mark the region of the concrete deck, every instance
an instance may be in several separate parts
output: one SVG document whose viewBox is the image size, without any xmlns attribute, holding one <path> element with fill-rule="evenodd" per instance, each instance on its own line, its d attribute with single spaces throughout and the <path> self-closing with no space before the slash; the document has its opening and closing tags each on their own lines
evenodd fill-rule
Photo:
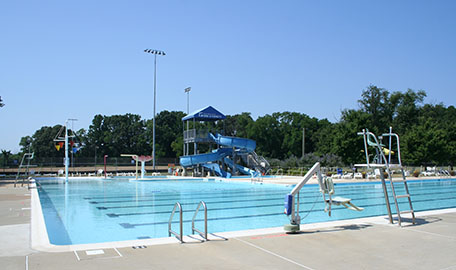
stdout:
<svg viewBox="0 0 456 270">
<path fill-rule="evenodd" d="M 53 253 L 36 251 L 30 247 L 30 192 L 25 188 L 14 188 L 9 184 L 4 185 L 0 184 L 0 269 L 6 269 L 147 269 L 456 269 L 456 209 L 418 213 L 417 225 L 406 224 L 402 229 L 396 225 L 389 225 L 385 217 L 380 217 L 304 225 L 300 234 L 286 234 L 282 232 L 254 236 L 232 237 L 225 241 L 221 239 L 200 243 L 150 245 L 145 248 L 107 248 L 90 252 L 83 250 L 78 251 Z"/>
</svg>

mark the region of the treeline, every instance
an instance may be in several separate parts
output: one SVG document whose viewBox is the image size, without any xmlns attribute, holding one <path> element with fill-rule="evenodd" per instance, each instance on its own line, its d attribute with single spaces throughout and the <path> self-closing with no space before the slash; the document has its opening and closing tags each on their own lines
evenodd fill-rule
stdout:
<svg viewBox="0 0 456 270">
<path fill-rule="evenodd" d="M 456 110 L 454 106 L 447 107 L 442 104 L 423 104 L 426 92 L 410 90 L 403 92 L 393 92 L 374 86 L 370 86 L 362 92 L 358 109 L 346 109 L 342 111 L 340 120 L 336 123 L 332 123 L 326 119 L 319 119 L 297 112 L 279 112 L 262 116 L 255 120 L 246 112 L 235 115 L 227 116 L 226 120 L 215 123 L 196 123 L 198 128 L 204 128 L 221 131 L 226 135 L 250 138 L 257 142 L 257 153 L 273 160 L 288 160 L 290 166 L 308 163 L 319 159 L 324 161 L 329 165 L 347 165 L 364 162 L 363 142 L 362 137 L 356 134 L 366 127 L 378 135 L 388 131 L 390 126 L 400 135 L 403 164 L 412 165 L 453 165 L 456 160 Z M 80 148 L 75 155 L 82 157 L 106 156 L 115 157 L 123 153 L 150 155 L 152 151 L 152 120 L 144 120 L 138 115 L 127 114 L 110 116 L 96 115 L 88 129 L 76 130 L 76 147 Z M 182 155 L 183 143 L 183 128 L 181 119 L 185 114 L 179 111 L 161 111 L 156 118 L 156 157 L 177 157 Z M 24 153 L 30 147 L 37 157 L 63 157 L 63 151 L 57 151 L 53 140 L 61 126 L 57 125 L 53 127 L 43 127 L 30 136 L 22 137 L 20 144 Z M 302 154 L 303 129 L 305 129 L 305 148 L 306 156 Z M 210 149 L 203 146 L 198 149 L 202 152 Z"/>
</svg>

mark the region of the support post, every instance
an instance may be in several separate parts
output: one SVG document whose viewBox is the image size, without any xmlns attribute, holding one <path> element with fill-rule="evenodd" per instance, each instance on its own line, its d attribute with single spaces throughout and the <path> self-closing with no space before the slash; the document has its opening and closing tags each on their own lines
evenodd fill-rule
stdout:
<svg viewBox="0 0 456 270">
<path fill-rule="evenodd" d="M 104 155 L 104 170 L 105 180 L 107 177 L 106 167 L 107 159 L 108 155 Z"/>
<path fill-rule="evenodd" d="M 65 123 L 65 183 L 69 182 L 68 181 L 68 167 L 69 163 L 68 152 L 68 119 Z"/>
</svg>

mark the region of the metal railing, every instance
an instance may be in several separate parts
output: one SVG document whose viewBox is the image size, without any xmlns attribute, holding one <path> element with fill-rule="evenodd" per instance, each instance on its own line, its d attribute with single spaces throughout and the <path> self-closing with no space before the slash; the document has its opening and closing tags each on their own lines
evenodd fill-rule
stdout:
<svg viewBox="0 0 456 270">
<path fill-rule="evenodd" d="M 200 201 L 195 211 L 194 215 L 192 219 L 192 234 L 193 234 L 196 232 L 198 232 L 202 238 L 203 237 L 206 241 L 208 241 L 207 234 L 208 234 L 207 227 L 207 207 L 205 202 L 204 201 Z M 201 231 L 195 227 L 195 220 L 201 206 L 203 207 L 204 211 L 204 232 Z"/>
<path fill-rule="evenodd" d="M 314 174 L 316 174 L 318 182 L 320 188 L 323 188 L 321 171 L 320 168 L 320 163 L 316 162 L 312 168 L 308 171 L 304 177 L 293 189 L 290 193 L 292 197 L 291 218 L 291 224 L 298 225 L 300 224 L 301 218 L 299 215 L 299 204 L 300 206 L 299 197 L 299 192 L 307 182 L 311 179 Z M 323 198 L 324 202 L 326 200 L 324 196 Z M 295 199 L 295 198 L 297 198 L 297 203 Z"/>
<path fill-rule="evenodd" d="M 183 212 L 181 204 L 178 202 L 175 203 L 173 210 L 169 219 L 168 226 L 168 233 L 170 237 L 172 233 L 174 235 L 175 235 L 178 240 L 182 243 L 183 243 Z M 176 232 L 172 230 L 171 226 L 173 218 L 177 208 L 179 208 L 179 233 Z"/>
</svg>

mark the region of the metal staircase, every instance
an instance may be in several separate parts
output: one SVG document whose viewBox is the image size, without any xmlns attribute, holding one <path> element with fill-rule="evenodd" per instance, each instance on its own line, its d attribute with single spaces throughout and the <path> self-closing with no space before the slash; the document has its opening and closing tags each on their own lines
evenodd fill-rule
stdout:
<svg viewBox="0 0 456 270">
<path fill-rule="evenodd" d="M 398 222 L 398 226 L 402 226 L 402 214 L 411 214 L 412 218 L 412 223 L 415 224 L 415 215 L 404 169 L 401 161 L 399 136 L 392 132 L 392 128 L 390 127 L 389 133 L 384 133 L 378 140 L 374 133 L 370 132 L 366 129 L 365 129 L 357 135 L 362 135 L 364 140 L 364 145 L 366 160 L 367 164 L 355 164 L 356 167 L 363 167 L 380 169 L 380 176 L 384 193 L 390 223 L 393 224 L 393 220 L 389 201 L 389 197 L 384 174 L 386 171 L 390 183 L 390 187 L 396 210 Z M 409 206 L 408 210 L 400 211 L 398 199 L 407 198 Z M 397 163 L 393 165 L 391 158 L 393 151 L 392 146 L 394 142 L 393 139 L 394 137 L 397 148 Z M 402 179 L 398 180 L 393 180 L 392 173 L 392 169 L 401 169 Z M 375 148 L 376 154 L 372 163 L 370 164 L 368 148 L 370 146 Z M 395 184 L 403 184 L 404 188 L 404 193 L 400 194 L 397 194 Z M 387 148 L 378 141 L 386 137 L 389 139 L 389 147 Z M 388 156 L 388 159 L 385 155 L 385 152 Z"/>
<path fill-rule="evenodd" d="M 251 151 L 247 156 L 247 160 L 243 160 L 248 164 L 248 167 L 252 168 L 256 171 L 263 175 L 266 175 L 270 169 L 270 165 L 268 161 L 262 156 L 259 156 L 255 153 L 257 152 Z"/>
</svg>

